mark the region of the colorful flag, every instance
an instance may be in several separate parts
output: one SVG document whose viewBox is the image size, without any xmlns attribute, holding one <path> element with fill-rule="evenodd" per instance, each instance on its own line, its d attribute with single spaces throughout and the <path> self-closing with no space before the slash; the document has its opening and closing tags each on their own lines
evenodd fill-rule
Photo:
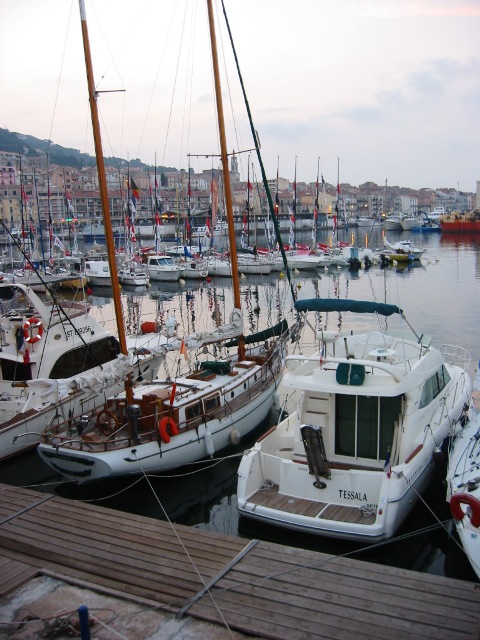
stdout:
<svg viewBox="0 0 480 640">
<path fill-rule="evenodd" d="M 388 449 L 387 454 L 384 465 L 384 470 L 387 475 L 388 478 L 390 478 L 391 472 L 391 454 L 390 449 Z"/>
<path fill-rule="evenodd" d="M 61 251 L 64 251 L 64 246 L 60 239 L 55 234 L 54 242 L 54 246 L 58 246 Z"/>
<path fill-rule="evenodd" d="M 176 383 L 173 383 L 172 388 L 172 390 L 170 396 L 170 405 L 173 406 L 175 396 L 176 388 Z"/>
<path fill-rule="evenodd" d="M 135 200 L 139 200 L 139 190 L 133 178 L 130 178 L 130 187 L 132 195 L 132 196 Z"/>
<path fill-rule="evenodd" d="M 185 344 L 184 340 L 182 339 L 180 350 L 180 355 L 184 355 L 183 356 L 186 361 L 188 361 L 188 353 Z"/>
</svg>

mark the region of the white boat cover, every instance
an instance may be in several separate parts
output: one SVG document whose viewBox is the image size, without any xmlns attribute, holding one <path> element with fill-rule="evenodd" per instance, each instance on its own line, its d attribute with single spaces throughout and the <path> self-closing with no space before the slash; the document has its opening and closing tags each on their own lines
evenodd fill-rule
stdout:
<svg viewBox="0 0 480 640">
<path fill-rule="evenodd" d="M 100 372 L 96 374 L 82 374 L 66 379 L 49 379 L 41 378 L 27 382 L 29 388 L 30 388 L 43 399 L 53 403 L 57 402 L 65 398 L 70 391 L 86 390 L 88 392 L 92 392 L 99 393 L 105 389 L 117 383 L 122 383 L 133 368 L 135 357 L 131 355 L 118 354 L 117 360 L 105 364 Z"/>
</svg>

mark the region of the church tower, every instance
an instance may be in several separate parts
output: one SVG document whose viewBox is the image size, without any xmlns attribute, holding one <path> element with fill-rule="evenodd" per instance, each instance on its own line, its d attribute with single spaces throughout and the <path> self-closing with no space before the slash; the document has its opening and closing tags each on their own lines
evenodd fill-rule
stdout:
<svg viewBox="0 0 480 640">
<path fill-rule="evenodd" d="M 240 180 L 240 175 L 238 169 L 238 161 L 234 151 L 233 152 L 231 157 L 230 170 L 230 179 L 231 183 L 238 183 Z"/>
</svg>

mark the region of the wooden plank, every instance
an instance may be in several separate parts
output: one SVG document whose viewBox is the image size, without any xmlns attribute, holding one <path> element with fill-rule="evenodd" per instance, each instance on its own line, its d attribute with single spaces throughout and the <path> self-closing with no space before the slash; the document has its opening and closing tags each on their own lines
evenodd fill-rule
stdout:
<svg viewBox="0 0 480 640">
<path fill-rule="evenodd" d="M 222 624 L 254 636 L 281 640 L 328 639 L 337 640 L 354 636 L 359 640 L 383 640 L 386 634 L 392 640 L 436 638 L 443 640 L 477 640 L 480 629 L 480 589 L 473 583 L 426 575 L 376 564 L 263 542 L 259 543 L 238 561 L 233 561 L 249 541 L 242 539 L 183 526 L 55 497 L 40 504 L 41 493 L 1 486 L 3 513 L 15 515 L 0 525 L 0 572 L 10 561 L 30 566 L 30 572 L 46 571 L 65 580 L 89 585 L 97 590 L 156 604 L 175 614 L 212 579 L 209 592 L 193 603 L 187 615 Z M 9 577 L 21 576 L 21 568 L 13 566 L 5 572 L 7 584 Z"/>
<path fill-rule="evenodd" d="M 32 578 L 39 574 L 39 572 L 37 568 L 20 561 L 14 560 L 1 555 L 0 558 L 0 597 L 17 588 Z"/>
<path fill-rule="evenodd" d="M 298 498 L 284 494 L 279 493 L 279 487 L 275 483 L 271 488 L 257 490 L 248 500 L 248 502 L 262 506 L 283 511 L 294 514 L 315 517 L 327 506 L 327 503 Z"/>
</svg>

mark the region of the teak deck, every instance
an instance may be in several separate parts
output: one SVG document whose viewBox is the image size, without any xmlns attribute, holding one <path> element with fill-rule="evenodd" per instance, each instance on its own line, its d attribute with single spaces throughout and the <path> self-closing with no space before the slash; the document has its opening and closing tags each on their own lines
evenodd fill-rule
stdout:
<svg viewBox="0 0 480 640">
<path fill-rule="evenodd" d="M 267 489 L 261 489 L 255 492 L 248 500 L 248 502 L 254 504 L 294 514 L 315 517 L 321 516 L 323 519 L 357 523 L 369 525 L 375 523 L 375 514 L 364 515 L 362 511 L 355 507 L 339 505 L 329 505 L 325 502 L 309 500 L 279 493 L 279 486 L 275 484 Z"/>
<path fill-rule="evenodd" d="M 424 574 L 257 541 L 251 541 L 179 525 L 173 530 L 169 523 L 0 484 L 0 595 L 5 593 L 37 574 L 46 573 L 97 591 L 130 599 L 223 625 L 218 608 L 231 628 L 259 637 L 290 640 L 305 639 L 341 639 L 353 637 L 357 640 L 434 638 L 442 640 L 478 639 L 480 628 L 480 584 Z M 205 596 L 197 570 L 210 589 Z"/>
</svg>

